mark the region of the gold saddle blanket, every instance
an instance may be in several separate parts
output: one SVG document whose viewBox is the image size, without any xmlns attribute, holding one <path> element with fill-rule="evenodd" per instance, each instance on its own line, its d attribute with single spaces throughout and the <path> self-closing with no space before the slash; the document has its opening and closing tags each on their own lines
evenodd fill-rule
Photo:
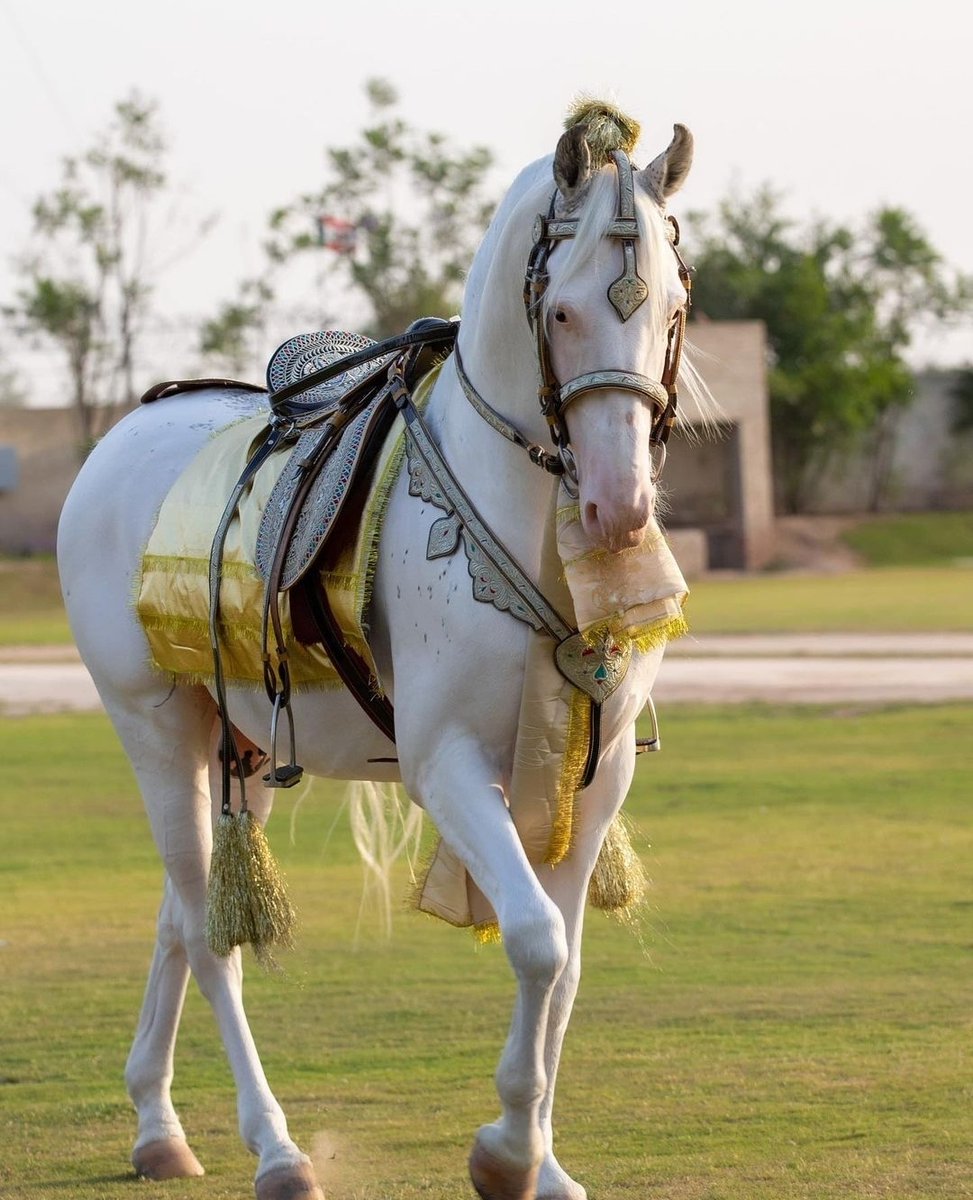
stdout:
<svg viewBox="0 0 973 1200">
<path fill-rule="evenodd" d="M 162 671 L 201 683 L 213 681 L 213 660 L 209 629 L 209 565 L 211 546 L 225 506 L 266 424 L 265 416 L 240 421 L 215 434 L 181 474 L 163 502 L 142 559 L 135 608 L 148 638 L 153 664 Z M 292 446 L 274 453 L 258 472 L 243 496 L 227 535 L 222 563 L 218 630 L 224 674 L 229 684 L 263 685 L 262 624 L 265 585 L 255 558 L 262 517 L 277 483 L 288 463 Z M 329 544 L 325 567 L 316 567 L 345 640 L 375 672 L 367 642 L 367 617 L 383 513 L 404 456 L 403 426 L 397 422 L 381 448 L 357 528 Z M 302 643 L 294 634 L 289 592 L 280 596 L 280 611 L 288 646 L 292 683 L 297 688 L 341 687 L 340 680 L 321 645 Z"/>
</svg>

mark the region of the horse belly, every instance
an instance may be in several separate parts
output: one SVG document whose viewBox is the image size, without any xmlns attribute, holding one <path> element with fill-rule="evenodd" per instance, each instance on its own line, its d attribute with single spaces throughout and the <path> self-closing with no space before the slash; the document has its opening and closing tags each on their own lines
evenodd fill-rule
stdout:
<svg viewBox="0 0 973 1200">
<path fill-rule="evenodd" d="M 346 780 L 370 780 L 378 782 L 400 782 L 397 750 L 371 722 L 346 690 L 321 689 L 301 691 L 293 695 L 292 702 L 296 740 L 296 759 L 308 774 L 323 778 Z M 229 690 L 227 707 L 235 726 L 260 747 L 269 750 L 270 704 L 263 690 L 235 688 Z M 287 725 L 282 719 L 278 737 L 278 759 L 283 762 L 289 752 Z"/>
</svg>

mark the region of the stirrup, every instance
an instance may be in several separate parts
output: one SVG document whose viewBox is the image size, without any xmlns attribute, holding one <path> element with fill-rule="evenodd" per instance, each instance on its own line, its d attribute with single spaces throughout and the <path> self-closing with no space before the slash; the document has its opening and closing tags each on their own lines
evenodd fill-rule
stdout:
<svg viewBox="0 0 973 1200">
<path fill-rule="evenodd" d="M 650 696 L 646 703 L 645 710 L 649 716 L 652 735 L 648 738 L 636 738 L 636 754 L 661 751 L 661 741 L 657 716 L 654 704 Z"/>
<path fill-rule="evenodd" d="M 296 763 L 296 748 L 294 722 L 289 699 L 285 701 L 283 691 L 278 691 L 274 699 L 270 731 L 270 772 L 262 777 L 264 785 L 269 788 L 289 788 L 298 783 L 303 775 L 303 768 Z M 277 760 L 277 735 L 280 711 L 283 707 L 286 714 L 289 730 L 290 754 L 289 762 L 281 766 Z"/>
</svg>

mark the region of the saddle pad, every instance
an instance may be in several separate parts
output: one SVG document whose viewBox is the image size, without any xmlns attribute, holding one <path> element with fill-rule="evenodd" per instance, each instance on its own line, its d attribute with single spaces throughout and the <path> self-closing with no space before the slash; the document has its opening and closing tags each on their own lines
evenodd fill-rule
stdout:
<svg viewBox="0 0 973 1200">
<path fill-rule="evenodd" d="M 213 680 L 212 654 L 209 642 L 209 558 L 213 537 L 226 503 L 265 424 L 265 417 L 242 420 L 213 436 L 175 482 L 163 503 L 143 555 L 135 608 L 148 638 L 153 665 L 167 673 L 207 683 Z M 286 449 L 272 456 L 256 475 L 228 531 L 222 573 L 219 628 L 226 679 L 235 684 L 262 686 L 261 634 L 264 584 L 255 562 L 256 535 L 270 495 L 290 456 Z M 346 541 L 329 556 L 330 568 L 321 576 L 344 638 L 374 669 L 367 643 L 366 621 L 380 529 L 389 493 L 405 457 L 401 426 L 386 436 L 356 532 L 350 529 Z M 287 594 L 281 596 L 280 609 L 289 648 L 292 679 L 297 688 L 340 687 L 340 681 L 321 646 L 300 644 L 294 637 Z"/>
</svg>

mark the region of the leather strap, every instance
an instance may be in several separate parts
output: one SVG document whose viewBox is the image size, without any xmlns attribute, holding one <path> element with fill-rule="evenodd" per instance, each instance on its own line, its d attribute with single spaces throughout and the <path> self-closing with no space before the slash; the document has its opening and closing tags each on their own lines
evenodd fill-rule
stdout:
<svg viewBox="0 0 973 1200">
<path fill-rule="evenodd" d="M 214 389 L 219 388 L 248 391 L 258 393 L 265 393 L 267 389 L 259 385 L 241 381 L 223 378 L 205 378 L 203 379 L 162 381 L 147 389 L 140 399 L 140 403 L 145 404 L 180 393 L 206 389 Z"/>
<path fill-rule="evenodd" d="M 359 655 L 345 642 L 329 602 L 324 584 L 317 580 L 309 580 L 302 586 L 309 605 L 310 612 L 333 667 L 359 705 L 376 726 L 391 742 L 395 743 L 394 709 L 387 697 L 376 692 L 369 669 Z"/>
<path fill-rule="evenodd" d="M 669 400 L 669 394 L 666 387 L 639 373 L 615 370 L 600 370 L 573 378 L 560 386 L 560 408 L 562 412 L 567 407 L 568 403 L 579 395 L 594 390 L 615 388 L 644 395 L 660 410 L 664 410 Z"/>
<path fill-rule="evenodd" d="M 483 399 L 473 385 L 466 372 L 461 358 L 459 345 L 457 341 L 452 354 L 458 378 L 467 399 L 482 419 L 505 438 L 526 451 L 532 462 L 554 475 L 564 475 L 564 464 L 558 456 L 547 451 L 539 444 L 530 442 L 515 426 L 504 418 Z"/>
</svg>

